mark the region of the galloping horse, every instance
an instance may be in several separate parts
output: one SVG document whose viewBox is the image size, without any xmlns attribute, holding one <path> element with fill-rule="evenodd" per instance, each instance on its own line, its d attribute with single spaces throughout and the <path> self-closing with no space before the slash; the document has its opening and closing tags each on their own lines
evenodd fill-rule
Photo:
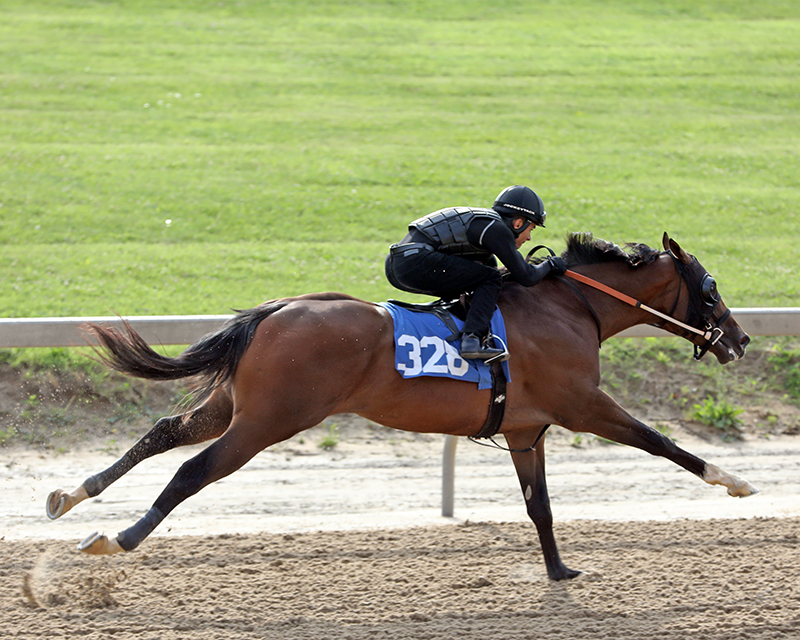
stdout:
<svg viewBox="0 0 800 640">
<path fill-rule="evenodd" d="M 173 359 L 154 352 L 129 325 L 124 332 L 94 324 L 89 329 L 102 346 L 101 356 L 110 367 L 132 376 L 160 380 L 197 376 L 200 392 L 194 407 L 182 414 L 163 418 L 110 468 L 89 478 L 71 494 L 59 489 L 48 496 L 46 513 L 55 520 L 84 499 L 98 495 L 140 461 L 173 448 L 216 439 L 211 445 L 182 465 L 145 516 L 112 539 L 96 533 L 79 544 L 79 549 L 92 555 L 134 550 L 177 505 L 207 485 L 239 469 L 260 451 L 314 426 L 332 414 L 348 412 L 399 430 L 467 436 L 478 434 L 486 416 L 491 393 L 465 381 L 434 377 L 404 379 L 394 368 L 393 320 L 382 306 L 337 293 L 319 293 L 270 301 L 240 313 Z M 511 358 L 506 413 L 500 432 L 509 446 L 529 514 L 537 529 L 549 577 L 557 581 L 580 574 L 564 565 L 557 550 L 545 477 L 544 429 L 552 423 L 576 432 L 586 432 L 669 459 L 712 485 L 724 485 L 731 496 L 748 496 L 758 489 L 678 447 L 673 441 L 629 415 L 598 386 L 600 381 L 599 349 L 601 342 L 631 326 L 658 321 L 663 328 L 694 342 L 696 359 L 710 351 L 722 365 L 744 356 L 749 339 L 724 305 L 708 272 L 665 233 L 663 253 L 640 244 L 624 249 L 586 234 L 572 234 L 562 255 L 570 269 L 565 277 L 552 277 L 529 289 L 507 281 L 499 302 L 505 321 Z"/>
</svg>

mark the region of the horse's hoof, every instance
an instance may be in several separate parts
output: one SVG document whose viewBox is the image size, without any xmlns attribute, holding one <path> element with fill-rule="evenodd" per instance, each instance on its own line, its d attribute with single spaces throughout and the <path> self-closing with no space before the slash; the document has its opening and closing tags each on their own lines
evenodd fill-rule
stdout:
<svg viewBox="0 0 800 640">
<path fill-rule="evenodd" d="M 70 507 L 66 507 L 68 495 L 63 490 L 59 489 L 50 493 L 47 498 L 46 505 L 46 512 L 49 519 L 54 520 L 58 518 L 68 511 Z"/>
<path fill-rule="evenodd" d="M 707 462 L 704 472 L 702 476 L 703 480 L 712 485 L 722 485 L 726 487 L 728 495 L 735 497 L 745 497 L 756 494 L 760 491 L 754 486 L 745 480 L 736 476 L 723 472 L 720 468 Z"/>
<path fill-rule="evenodd" d="M 77 545 L 78 550 L 85 553 L 93 555 L 108 555 L 118 553 L 124 551 L 116 539 L 109 540 L 107 536 L 96 531 Z"/>
<path fill-rule="evenodd" d="M 579 570 L 575 570 L 564 567 L 563 571 L 557 572 L 559 573 L 549 575 L 549 578 L 554 581 L 571 580 L 583 574 L 583 572 Z"/>
<path fill-rule="evenodd" d="M 738 497 L 742 498 L 757 494 L 760 491 L 755 486 L 746 481 L 742 480 L 734 486 L 728 489 L 728 494 L 734 497 Z"/>
</svg>

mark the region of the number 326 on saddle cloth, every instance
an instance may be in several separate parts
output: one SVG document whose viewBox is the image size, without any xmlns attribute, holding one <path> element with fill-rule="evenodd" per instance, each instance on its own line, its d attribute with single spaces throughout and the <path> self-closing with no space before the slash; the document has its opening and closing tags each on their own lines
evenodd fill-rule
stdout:
<svg viewBox="0 0 800 640">
<path fill-rule="evenodd" d="M 477 383 L 479 390 L 492 388 L 491 362 L 480 359 L 464 359 L 450 340 L 463 329 L 464 321 L 448 313 L 446 321 L 442 316 L 448 312 L 435 313 L 414 311 L 392 301 L 381 304 L 391 315 L 394 326 L 395 352 L 395 368 L 405 378 L 425 376 L 447 377 Z M 496 360 L 507 360 L 508 355 L 505 346 L 507 342 L 505 324 L 498 308 L 491 318 L 490 331 L 497 344 L 503 345 Z M 511 381 L 507 362 L 503 361 L 503 370 L 506 381 Z"/>
</svg>

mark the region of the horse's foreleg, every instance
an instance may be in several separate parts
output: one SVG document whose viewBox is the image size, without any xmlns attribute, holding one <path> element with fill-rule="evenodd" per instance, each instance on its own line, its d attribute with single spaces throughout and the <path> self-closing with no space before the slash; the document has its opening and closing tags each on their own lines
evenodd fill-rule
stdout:
<svg viewBox="0 0 800 640">
<path fill-rule="evenodd" d="M 562 425 L 572 430 L 586 431 L 615 442 L 635 447 L 654 455 L 666 458 L 698 476 L 709 484 L 725 486 L 731 496 L 744 497 L 758 493 L 758 489 L 748 482 L 726 472 L 677 446 L 671 439 L 632 417 L 605 393 L 600 392 L 591 412 L 592 419 L 587 421 L 582 420 L 572 424 Z"/>
<path fill-rule="evenodd" d="M 96 496 L 142 461 L 153 456 L 181 446 L 197 444 L 219 436 L 223 433 L 230 423 L 232 412 L 232 406 L 229 398 L 223 390 L 217 390 L 206 402 L 195 410 L 184 414 L 159 419 L 151 430 L 137 442 L 117 461 L 107 469 L 86 479 L 77 489 L 70 493 L 60 489 L 49 493 L 46 504 L 46 511 L 49 519 L 56 519 L 84 500 Z"/>
<path fill-rule="evenodd" d="M 535 449 L 524 453 L 512 452 L 512 458 L 521 486 L 529 516 L 536 526 L 540 541 L 548 575 L 553 581 L 576 577 L 582 572 L 567 568 L 560 558 L 553 531 L 553 522 L 545 474 L 544 438 L 541 438 Z M 539 429 L 532 432 L 506 434 L 506 439 L 511 449 L 522 449 L 531 445 L 538 435 Z"/>
</svg>

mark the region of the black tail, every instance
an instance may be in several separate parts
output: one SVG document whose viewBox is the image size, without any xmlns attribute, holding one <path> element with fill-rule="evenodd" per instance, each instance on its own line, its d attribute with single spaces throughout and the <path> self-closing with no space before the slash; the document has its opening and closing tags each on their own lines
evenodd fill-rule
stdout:
<svg viewBox="0 0 800 640">
<path fill-rule="evenodd" d="M 101 344 L 95 349 L 102 362 L 116 371 L 135 377 L 157 380 L 171 380 L 197 376 L 198 401 L 206 397 L 215 389 L 234 375 L 239 362 L 251 341 L 257 326 L 263 319 L 287 305 L 289 300 L 277 300 L 268 302 L 251 309 L 240 312 L 217 329 L 198 340 L 175 358 L 166 357 L 154 351 L 128 323 L 124 321 L 124 331 L 111 327 L 94 323 L 87 323 L 87 332 Z"/>
</svg>

